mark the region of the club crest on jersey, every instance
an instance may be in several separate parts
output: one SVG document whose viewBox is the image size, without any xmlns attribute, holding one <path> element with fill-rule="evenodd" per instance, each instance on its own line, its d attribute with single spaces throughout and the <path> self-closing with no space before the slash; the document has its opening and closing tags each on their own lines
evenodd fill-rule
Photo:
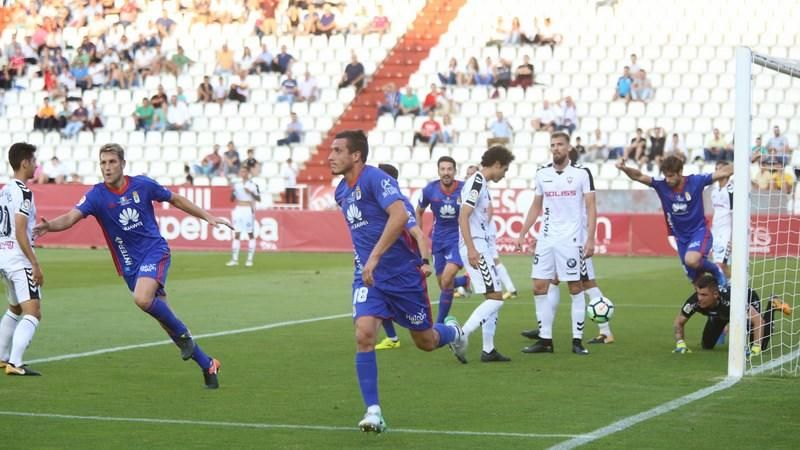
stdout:
<svg viewBox="0 0 800 450">
<path fill-rule="evenodd" d="M 140 198 L 137 191 L 133 191 L 132 195 L 134 203 L 140 203 Z"/>
<path fill-rule="evenodd" d="M 691 201 L 692 198 L 689 192 L 686 192 L 685 194 L 686 202 Z"/>
<path fill-rule="evenodd" d="M 474 203 L 477 202 L 478 197 L 479 195 L 479 191 L 475 189 L 471 190 L 468 196 L 467 201 Z"/>
<path fill-rule="evenodd" d="M 361 200 L 362 196 L 362 192 L 361 191 L 360 186 L 356 186 L 354 190 L 349 194 L 348 201 L 349 203 L 353 203 L 359 200 Z"/>
<path fill-rule="evenodd" d="M 569 185 L 570 184 L 573 182 L 573 177 L 569 176 L 571 177 L 568 177 L 566 178 Z"/>
<path fill-rule="evenodd" d="M 393 195 L 397 195 L 398 191 L 396 187 L 392 183 L 390 178 L 386 178 L 381 181 L 381 185 L 383 190 L 382 195 L 385 198 Z"/>
</svg>

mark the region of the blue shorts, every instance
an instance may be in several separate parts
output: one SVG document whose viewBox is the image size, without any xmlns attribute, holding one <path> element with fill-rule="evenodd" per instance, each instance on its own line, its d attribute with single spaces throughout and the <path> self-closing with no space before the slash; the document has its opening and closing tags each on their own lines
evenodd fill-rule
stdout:
<svg viewBox="0 0 800 450">
<path fill-rule="evenodd" d="M 432 255 L 434 259 L 434 265 L 435 273 L 437 276 L 442 274 L 447 263 L 451 263 L 456 265 L 460 268 L 463 268 L 463 264 L 458 247 L 458 243 L 456 242 L 439 251 L 434 251 Z"/>
<path fill-rule="evenodd" d="M 693 281 L 697 274 L 695 270 L 687 267 L 685 264 L 685 254 L 689 251 L 696 251 L 701 253 L 704 258 L 707 258 L 712 247 L 713 243 L 713 238 L 711 232 L 706 228 L 702 228 L 693 233 L 689 240 L 676 240 L 680 260 L 688 277 Z"/>
<path fill-rule="evenodd" d="M 405 328 L 416 331 L 423 331 L 429 329 L 433 326 L 432 312 L 427 290 L 426 278 L 421 272 L 415 270 L 398 275 L 385 282 L 377 283 L 371 287 L 367 287 L 360 278 L 355 280 L 353 284 L 353 320 L 365 316 L 371 316 L 383 319 L 391 319 L 396 323 Z"/>
<path fill-rule="evenodd" d="M 169 267 L 171 263 L 171 257 L 170 252 L 159 249 L 148 254 L 144 257 L 140 263 L 137 271 L 133 274 L 124 276 L 125 282 L 133 293 L 137 280 L 142 277 L 154 278 L 160 285 L 156 293 L 156 297 L 161 297 L 166 295 L 165 286 Z"/>
</svg>

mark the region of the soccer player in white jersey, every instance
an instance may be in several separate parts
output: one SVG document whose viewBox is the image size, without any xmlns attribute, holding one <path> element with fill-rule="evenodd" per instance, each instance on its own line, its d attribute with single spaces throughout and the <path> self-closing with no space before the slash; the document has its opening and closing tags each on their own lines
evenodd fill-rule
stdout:
<svg viewBox="0 0 800 450">
<path fill-rule="evenodd" d="M 515 156 L 504 146 L 493 146 L 484 153 L 482 157 L 480 170 L 467 179 L 461 193 L 461 206 L 459 218 L 459 250 L 462 260 L 467 263 L 465 267 L 470 275 L 473 293 L 484 294 L 485 299 L 472 313 L 462 328 L 466 337 L 489 320 L 496 323 L 496 316 L 503 303 L 503 297 L 494 263 L 494 259 L 489 247 L 491 219 L 490 213 L 491 199 L 488 187 L 489 182 L 498 182 L 504 177 Z M 494 348 L 494 327 L 490 327 L 491 333 L 483 333 L 483 350 L 481 356 L 481 362 L 511 361 Z M 462 363 L 468 362 L 463 355 L 455 354 Z"/>
<path fill-rule="evenodd" d="M 231 195 L 231 200 L 237 202 L 232 214 L 232 220 L 234 228 L 234 237 L 232 243 L 232 259 L 225 265 L 230 266 L 237 266 L 240 252 L 242 234 L 247 234 L 248 238 L 248 256 L 245 265 L 250 268 L 253 264 L 253 260 L 256 248 L 256 242 L 254 234 L 254 226 L 255 216 L 254 211 L 255 203 L 261 201 L 260 191 L 258 186 L 251 178 L 250 168 L 243 166 L 239 170 L 240 181 L 234 183 Z"/>
<path fill-rule="evenodd" d="M 543 217 L 538 240 L 533 237 L 535 249 L 532 274 L 535 305 L 540 334 L 538 342 L 522 350 L 526 353 L 553 353 L 552 327 L 556 309 L 547 296 L 550 282 L 554 278 L 567 282 L 572 300 L 572 352 L 581 355 L 589 354 L 582 344 L 582 338 L 585 319 L 585 304 L 581 282 L 581 260 L 593 256 L 595 243 L 596 217 L 595 195 L 592 176 L 588 170 L 571 165 L 569 160 L 570 138 L 566 133 L 556 132 L 551 135 L 551 149 L 553 162 L 537 172 L 535 179 L 537 191 L 522 228 L 517 244 L 520 249 L 525 242 L 529 231 L 541 212 Z M 586 226 L 583 217 L 584 209 L 587 213 Z"/>
<path fill-rule="evenodd" d="M 36 376 L 41 374 L 23 364 L 23 355 L 32 340 L 41 318 L 40 310 L 41 286 L 45 280 L 32 246 L 32 233 L 36 218 L 36 210 L 31 190 L 24 183 L 33 177 L 36 166 L 35 146 L 25 143 L 15 143 L 9 148 L 8 160 L 14 172 L 13 178 L 0 192 L 0 277 L 6 285 L 9 307 L 0 320 L 0 365 L 7 375 L 28 376 Z"/>
<path fill-rule="evenodd" d="M 713 253 L 713 262 L 719 266 L 724 273 L 726 277 L 730 278 L 730 269 L 728 262 L 731 253 L 732 219 L 733 197 L 733 182 L 732 177 L 725 177 L 719 179 L 717 183 L 712 185 L 711 196 L 711 200 L 713 208 L 713 216 L 711 229 L 713 241 L 712 251 Z M 730 164 L 728 161 L 718 161 L 716 164 L 716 171 Z"/>
</svg>

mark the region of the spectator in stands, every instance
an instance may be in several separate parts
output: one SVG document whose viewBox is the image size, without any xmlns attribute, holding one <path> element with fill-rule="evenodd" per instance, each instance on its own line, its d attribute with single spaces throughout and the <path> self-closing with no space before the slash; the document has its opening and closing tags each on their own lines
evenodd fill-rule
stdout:
<svg viewBox="0 0 800 450">
<path fill-rule="evenodd" d="M 623 156 L 625 160 L 629 159 L 641 163 L 642 159 L 646 154 L 647 139 L 645 138 L 643 130 L 637 127 L 635 136 L 632 138 L 629 146 L 625 148 Z"/>
<path fill-rule="evenodd" d="M 486 57 L 485 64 L 479 71 L 475 76 L 474 81 L 475 85 L 485 86 L 489 86 L 493 85 L 494 81 L 494 65 L 490 57 Z"/>
<path fill-rule="evenodd" d="M 229 49 L 227 44 L 223 44 L 222 48 L 217 52 L 216 57 L 216 64 L 214 74 L 219 75 L 229 75 L 233 74 L 235 67 L 234 56 L 233 52 Z"/>
<path fill-rule="evenodd" d="M 249 97 L 249 86 L 246 79 L 247 77 L 247 72 L 243 70 L 240 72 L 237 80 L 231 84 L 228 95 L 228 98 L 242 103 L 247 101 Z"/>
<path fill-rule="evenodd" d="M 135 23 L 137 21 L 138 13 L 140 10 L 135 0 L 125 0 L 124 4 L 120 7 L 119 12 L 119 23 L 124 26 L 128 26 Z"/>
<path fill-rule="evenodd" d="M 38 111 L 34 119 L 34 130 L 41 130 L 50 131 L 59 129 L 59 125 L 56 116 L 54 107 L 50 103 L 49 98 L 45 97 L 43 106 Z"/>
<path fill-rule="evenodd" d="M 71 74 L 75 81 L 75 86 L 80 89 L 83 90 L 89 89 L 91 86 L 91 80 L 89 74 L 88 66 L 81 61 L 76 61 L 71 67 Z"/>
<path fill-rule="evenodd" d="M 751 149 L 751 162 L 756 162 L 765 160 L 769 153 L 769 149 L 767 147 L 762 145 L 762 139 L 760 135 L 755 138 L 755 145 Z"/>
<path fill-rule="evenodd" d="M 460 77 L 457 67 L 457 60 L 454 58 L 450 58 L 447 71 L 443 73 L 442 72 L 438 73 L 438 77 L 442 85 L 457 85 Z"/>
<path fill-rule="evenodd" d="M 389 31 L 391 27 L 391 23 L 388 17 L 384 14 L 383 10 L 383 6 L 379 4 L 377 7 L 376 13 L 373 17 L 366 32 L 369 33 L 377 33 L 382 35 Z"/>
<path fill-rule="evenodd" d="M 57 118 L 59 127 L 63 129 L 66 125 L 71 116 L 72 109 L 71 111 L 68 101 L 64 100 L 61 105 L 61 109 L 57 111 Z"/>
<path fill-rule="evenodd" d="M 247 149 L 247 158 L 243 161 L 243 165 L 248 168 L 251 172 L 251 174 L 256 175 L 258 172 L 260 164 L 257 160 L 254 155 L 255 149 L 251 147 Z"/>
<path fill-rule="evenodd" d="M 323 12 L 320 16 L 318 21 L 317 26 L 316 34 L 330 36 L 337 31 L 338 26 L 336 22 L 337 17 L 332 10 L 330 3 L 325 3 L 323 7 Z"/>
<path fill-rule="evenodd" d="M 508 35 L 508 30 L 504 24 L 504 18 L 501 16 L 497 16 L 495 27 L 490 35 L 490 39 L 486 44 L 487 47 L 493 46 L 500 47 L 505 41 Z"/>
<path fill-rule="evenodd" d="M 771 150 L 775 150 L 783 165 L 789 164 L 789 154 L 791 149 L 787 138 L 781 134 L 780 126 L 775 125 L 773 128 L 773 136 L 769 140 L 766 147 Z"/>
<path fill-rule="evenodd" d="M 38 175 L 37 180 L 38 184 L 64 184 L 66 179 L 66 171 L 58 157 L 53 156 L 50 160 L 44 163 L 41 170 Z"/>
<path fill-rule="evenodd" d="M 554 50 L 555 45 L 560 44 L 563 39 L 562 35 L 556 31 L 555 27 L 552 22 L 551 18 L 547 17 L 544 20 L 543 27 L 539 31 L 539 41 L 540 45 L 546 45 L 550 46 L 552 52 Z"/>
<path fill-rule="evenodd" d="M 215 101 L 214 89 L 210 81 L 210 77 L 207 75 L 203 77 L 203 82 L 198 86 L 197 93 L 197 101 L 207 103 Z"/>
<path fill-rule="evenodd" d="M 255 21 L 255 29 L 256 35 L 260 38 L 266 35 L 270 35 L 275 34 L 277 29 L 276 16 L 276 10 L 281 0 L 260 0 L 261 16 Z"/>
<path fill-rule="evenodd" d="M 316 78 L 312 76 L 310 72 L 307 69 L 304 75 L 304 79 L 298 83 L 297 95 L 296 99 L 301 102 L 306 102 L 310 103 L 316 101 L 320 95 L 320 90 Z"/>
<path fill-rule="evenodd" d="M 298 204 L 297 191 L 297 185 L 296 181 L 298 170 L 291 157 L 286 160 L 286 161 L 281 171 L 281 174 L 284 179 L 285 188 L 284 195 L 285 204 Z"/>
<path fill-rule="evenodd" d="M 171 96 L 169 106 L 167 110 L 167 122 L 169 130 L 180 131 L 185 131 L 189 129 L 190 123 L 190 114 L 188 106 L 183 102 L 178 100 L 177 95 Z"/>
<path fill-rule="evenodd" d="M 135 69 L 144 82 L 148 76 L 160 73 L 160 69 L 159 56 L 155 48 L 149 47 L 144 47 L 136 51 L 134 58 L 133 65 Z"/>
<path fill-rule="evenodd" d="M 213 89 L 214 96 L 214 100 L 218 102 L 221 106 L 227 98 L 228 93 L 228 89 L 224 79 L 222 76 L 219 76 L 217 85 Z"/>
<path fill-rule="evenodd" d="M 20 45 L 20 50 L 26 63 L 30 65 L 35 65 L 39 63 L 39 55 L 37 51 L 34 47 L 32 43 L 32 36 L 25 36 L 24 41 Z"/>
<path fill-rule="evenodd" d="M 154 111 L 149 99 L 147 97 L 143 97 L 141 105 L 137 107 L 133 115 L 136 125 L 136 130 L 143 130 L 145 131 L 150 129 L 152 124 Z"/>
<path fill-rule="evenodd" d="M 518 86 L 526 89 L 535 84 L 535 78 L 534 66 L 530 63 L 530 59 L 529 55 L 523 55 L 523 63 L 516 68 L 515 74 L 515 78 L 513 82 L 513 86 Z"/>
<path fill-rule="evenodd" d="M 267 45 L 263 44 L 260 54 L 255 58 L 254 65 L 255 73 L 267 73 L 273 70 L 273 62 L 275 59 L 271 52 L 268 49 Z"/>
<path fill-rule="evenodd" d="M 223 175 L 229 177 L 235 176 L 238 174 L 241 164 L 240 156 L 233 142 L 229 141 L 227 144 L 227 148 L 223 155 Z"/>
<path fill-rule="evenodd" d="M 286 12 L 286 16 L 285 21 L 287 29 L 287 33 L 295 36 L 301 33 L 303 29 L 302 26 L 302 21 L 299 10 L 295 5 L 290 5 Z"/>
<path fill-rule="evenodd" d="M 294 79 L 291 71 L 287 71 L 285 77 L 281 83 L 278 89 L 280 93 L 277 98 L 277 102 L 287 102 L 291 104 L 295 101 L 295 99 L 298 94 L 298 83 L 296 79 Z"/>
<path fill-rule="evenodd" d="M 499 88 L 503 88 L 508 89 L 512 81 L 512 68 L 511 63 L 509 60 L 501 58 L 499 62 L 495 67 L 494 72 L 494 82 L 495 90 L 491 98 L 495 98 L 499 97 Z"/>
<path fill-rule="evenodd" d="M 163 131 L 167 130 L 168 125 L 166 111 L 167 105 L 165 101 L 153 106 L 153 118 L 150 129 L 154 131 Z"/>
<path fill-rule="evenodd" d="M 319 14 L 317 13 L 315 5 L 313 3 L 307 4 L 306 13 L 303 19 L 303 32 L 310 35 L 317 34 L 317 32 L 319 21 Z"/>
<path fill-rule="evenodd" d="M 673 133 L 670 142 L 665 150 L 665 156 L 678 155 L 682 155 L 684 163 L 687 159 L 686 155 L 681 145 L 679 136 L 677 133 Z"/>
<path fill-rule="evenodd" d="M 171 67 L 174 68 L 175 74 L 176 76 L 185 72 L 185 69 L 192 65 L 194 62 L 189 57 L 185 55 L 184 50 L 182 46 L 178 46 L 177 51 L 171 58 Z"/>
<path fill-rule="evenodd" d="M 419 99 L 414 91 L 411 87 L 407 87 L 405 93 L 400 96 L 399 109 L 399 115 L 416 115 L 420 114 L 421 108 Z"/>
<path fill-rule="evenodd" d="M 222 159 L 219 153 L 219 145 L 215 144 L 211 153 L 205 156 L 204 157 L 199 165 L 194 166 L 195 173 L 202 176 L 214 176 L 218 174 L 222 163 Z"/>
<path fill-rule="evenodd" d="M 784 170 L 784 165 L 779 157 L 767 157 L 761 167 L 761 171 L 757 178 L 753 182 L 753 187 L 763 191 L 779 192 L 784 194 L 788 194 L 792 193 L 795 182 L 795 177 L 793 173 Z"/>
<path fill-rule="evenodd" d="M 429 93 L 426 95 L 422 105 L 422 113 L 428 114 L 434 112 L 439 106 L 440 98 L 441 94 L 438 89 L 435 83 L 431 84 Z"/>
<path fill-rule="evenodd" d="M 511 22 L 511 26 L 506 35 L 504 40 L 504 44 L 509 45 L 519 45 L 521 42 L 522 34 L 520 22 L 518 17 L 513 17 Z"/>
<path fill-rule="evenodd" d="M 291 118 L 290 122 L 289 122 L 285 131 L 285 137 L 277 141 L 277 146 L 287 145 L 287 146 L 293 143 L 297 143 L 301 142 L 302 138 L 303 128 L 301 123 L 298 118 L 297 114 L 294 112 L 290 113 Z"/>
<path fill-rule="evenodd" d="M 630 74 L 634 77 L 638 74 L 640 70 L 642 70 L 639 64 L 638 63 L 638 56 L 635 54 L 631 54 L 630 57 L 631 62 L 629 66 Z"/>
<path fill-rule="evenodd" d="M 444 114 L 442 118 L 443 119 L 440 131 L 436 133 L 436 142 L 449 144 L 454 142 L 457 138 L 457 132 L 454 127 L 452 123 L 451 118 L 449 114 Z"/>
<path fill-rule="evenodd" d="M 510 143 L 513 136 L 514 131 L 510 124 L 501 111 L 496 111 L 496 119 L 491 124 L 486 120 L 485 130 L 490 131 L 492 136 L 487 140 L 487 147 L 491 147 L 495 145 L 506 145 Z"/>
<path fill-rule="evenodd" d="M 89 116 L 88 111 L 85 107 L 81 99 L 78 103 L 78 107 L 72 112 L 71 116 L 62 132 L 62 138 L 70 139 L 76 136 L 84 127 Z"/>
<path fill-rule="evenodd" d="M 589 145 L 586 158 L 587 162 L 602 161 L 606 161 L 608 158 L 608 143 L 600 128 L 596 128 L 590 136 Z"/>
<path fill-rule="evenodd" d="M 531 121 L 531 125 L 535 131 L 541 131 L 554 132 L 558 123 L 559 117 L 559 113 L 550 104 L 548 100 L 543 100 L 541 108 L 535 112 L 534 117 Z"/>
<path fill-rule="evenodd" d="M 273 64 L 273 70 L 278 72 L 282 74 L 285 74 L 295 60 L 293 56 L 287 52 L 287 49 L 285 45 L 281 45 L 280 53 L 276 55 Z"/>
<path fill-rule="evenodd" d="M 359 62 L 356 53 L 352 51 L 351 56 L 351 61 L 345 68 L 344 73 L 338 85 L 339 89 L 350 86 L 355 86 L 358 92 L 363 88 L 364 84 L 365 72 L 364 66 Z"/>
<path fill-rule="evenodd" d="M 463 73 L 459 73 L 458 86 L 467 86 L 475 84 L 475 79 L 479 72 L 480 72 L 480 68 L 477 61 L 476 57 L 470 57 L 465 67 L 465 71 Z"/>
<path fill-rule="evenodd" d="M 712 137 L 709 138 L 706 148 L 704 148 L 704 161 L 733 160 L 733 150 L 731 146 L 721 134 L 718 128 L 714 128 Z"/>
<path fill-rule="evenodd" d="M 106 86 L 107 82 L 106 69 L 104 64 L 99 60 L 95 60 L 90 61 L 88 72 L 88 83 L 87 83 L 90 88 L 102 88 Z"/>
<path fill-rule="evenodd" d="M 244 71 L 247 73 L 256 73 L 256 69 L 255 64 L 256 60 L 253 56 L 249 47 L 244 47 L 242 56 L 236 61 L 236 65 L 239 72 Z"/>
<path fill-rule="evenodd" d="M 582 145 L 582 138 L 579 136 L 575 136 L 575 144 L 572 148 L 577 156 L 577 161 L 581 163 L 586 162 L 588 158 L 586 147 Z"/>
<path fill-rule="evenodd" d="M 647 78 L 645 70 L 640 70 L 635 78 L 631 87 L 631 99 L 635 101 L 648 102 L 652 100 L 654 92 L 651 81 Z"/>
<path fill-rule="evenodd" d="M 428 143 L 431 156 L 438 138 L 438 134 L 441 130 L 441 126 L 439 122 L 435 120 L 434 112 L 429 112 L 427 120 L 422 123 L 419 131 L 415 132 L 412 143 L 412 147 L 416 147 L 418 142 Z"/>
<path fill-rule="evenodd" d="M 156 24 L 160 38 L 163 39 L 170 35 L 174 29 L 176 24 L 174 20 L 169 17 L 169 12 L 165 9 L 164 9 L 160 18 L 156 20 Z"/>
<path fill-rule="evenodd" d="M 163 86 L 164 85 L 158 85 L 156 94 L 153 95 L 150 100 L 151 104 L 154 108 L 159 107 L 166 105 L 168 101 L 168 97 Z"/>
<path fill-rule="evenodd" d="M 561 113 L 555 130 L 566 131 L 571 135 L 577 127 L 578 121 L 576 106 L 571 96 L 568 96 L 558 102 L 561 107 Z"/>
<path fill-rule="evenodd" d="M 614 95 L 613 100 L 624 99 L 629 103 L 631 99 L 631 89 L 633 82 L 633 80 L 630 74 L 630 70 L 629 66 L 625 66 L 623 70 L 623 75 L 619 77 L 616 86 Z"/>
<path fill-rule="evenodd" d="M 9 90 L 13 86 L 13 82 L 14 76 L 11 72 L 10 68 L 8 64 L 0 64 L 3 67 L 0 71 L 0 90 Z"/>
<path fill-rule="evenodd" d="M 399 109 L 401 95 L 393 83 L 389 82 L 382 87 L 384 97 L 382 102 L 379 103 L 378 108 L 378 116 L 388 113 L 395 117 L 399 115 L 400 107 Z"/>
<path fill-rule="evenodd" d="M 646 163 L 653 163 L 657 166 L 659 166 L 664 154 L 666 142 L 666 135 L 665 130 L 661 127 L 655 127 L 647 130 L 647 136 L 650 141 L 650 147 L 649 147 L 646 159 Z"/>
</svg>

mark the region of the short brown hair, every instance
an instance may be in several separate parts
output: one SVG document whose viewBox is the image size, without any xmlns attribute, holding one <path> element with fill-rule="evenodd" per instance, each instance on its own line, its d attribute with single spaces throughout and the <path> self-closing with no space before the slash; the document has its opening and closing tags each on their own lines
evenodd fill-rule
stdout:
<svg viewBox="0 0 800 450">
<path fill-rule="evenodd" d="M 551 141 L 555 138 L 563 138 L 569 146 L 571 140 L 569 134 L 565 132 L 561 131 L 555 131 L 557 132 L 553 132 L 550 136 Z"/>
<path fill-rule="evenodd" d="M 114 143 L 109 143 L 102 146 L 99 151 L 99 155 L 102 155 L 104 153 L 114 153 L 121 161 L 125 161 L 124 155 L 125 151 L 121 145 Z"/>
<path fill-rule="evenodd" d="M 9 150 L 8 157 L 9 164 L 11 165 L 12 170 L 16 171 L 20 169 L 22 161 L 30 160 L 34 155 L 37 149 L 34 145 L 22 142 L 13 143 Z"/>
<path fill-rule="evenodd" d="M 508 166 L 515 158 L 512 152 L 505 147 L 500 145 L 495 145 L 488 149 L 483 155 L 481 161 L 481 166 L 486 167 L 493 166 L 497 161 L 503 166 Z"/>
<path fill-rule="evenodd" d="M 663 174 L 671 173 L 676 174 L 681 174 L 683 170 L 684 161 L 674 155 L 670 155 L 663 159 L 660 166 L 660 169 Z"/>
</svg>

